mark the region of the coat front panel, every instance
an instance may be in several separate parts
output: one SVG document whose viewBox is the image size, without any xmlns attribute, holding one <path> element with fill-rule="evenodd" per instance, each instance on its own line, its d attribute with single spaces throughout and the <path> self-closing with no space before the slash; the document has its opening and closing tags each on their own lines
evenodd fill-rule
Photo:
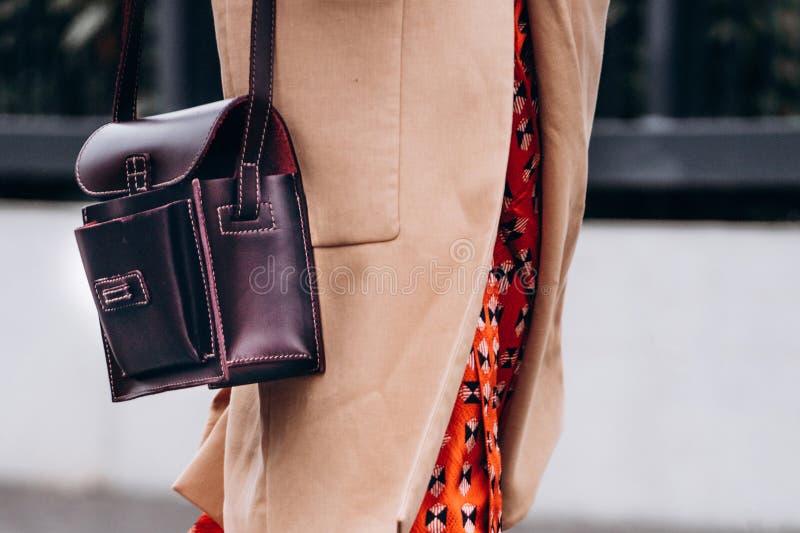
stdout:
<svg viewBox="0 0 800 533">
<path fill-rule="evenodd" d="M 467 360 L 497 228 L 511 131 L 513 80 L 513 1 L 437 0 L 278 0 L 275 102 L 293 135 L 307 193 L 320 287 L 321 315 L 327 362 L 326 374 L 234 389 L 215 406 L 204 443 L 174 488 L 224 524 L 227 533 L 342 531 L 373 533 L 407 531 L 422 500 Z M 534 452 L 525 437 L 536 422 L 545 442 L 555 441 L 560 413 L 560 357 L 555 328 L 558 304 L 546 304 L 536 321 L 548 345 L 526 358 L 536 370 L 527 381 L 520 380 L 514 401 L 533 401 L 520 390 L 547 382 L 546 401 L 518 408 L 505 438 L 513 442 L 510 463 L 519 480 L 532 463 L 522 457 Z M 247 87 L 250 4 L 249 0 L 213 0 L 225 96 L 244 93 Z M 548 193 L 555 200 L 551 219 L 575 229 L 576 210 L 565 212 L 562 200 L 578 190 L 586 168 L 559 181 L 552 177 L 544 199 L 545 235 L 548 230 Z M 522 515 L 538 482 L 538 469 L 528 482 L 510 484 L 511 516 Z M 572 233 L 547 249 L 560 276 L 564 250 L 576 236 Z M 562 153 L 559 158 L 581 157 L 580 153 Z"/>
</svg>

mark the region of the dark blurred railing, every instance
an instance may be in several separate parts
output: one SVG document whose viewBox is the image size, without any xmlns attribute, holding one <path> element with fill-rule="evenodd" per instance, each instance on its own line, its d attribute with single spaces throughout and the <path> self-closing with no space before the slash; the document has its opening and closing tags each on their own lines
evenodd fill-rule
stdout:
<svg viewBox="0 0 800 533">
<path fill-rule="evenodd" d="M 761 220 L 800 219 L 800 0 L 766 0 L 758 3 L 735 0 L 710 0 L 700 3 L 688 0 L 612 0 L 596 122 L 590 150 L 590 177 L 586 212 L 588 217 Z M 151 112 L 175 109 L 220 98 L 219 76 L 209 3 L 186 0 L 156 0 L 150 12 L 145 64 L 150 63 L 144 107 Z M 0 115 L 0 197 L 81 198 L 72 178 L 73 161 L 83 141 L 106 118 L 50 115 Z M 81 52 L 79 66 L 94 57 L 105 57 L 103 76 L 95 76 L 91 91 L 103 90 L 103 103 L 92 108 L 102 111 L 110 99 L 110 86 L 103 82 L 114 65 L 105 49 L 118 47 L 110 27 L 96 31 L 99 48 Z M 0 56 L 22 61 L 17 67 L 0 66 L 3 75 L 23 69 L 20 80 L 26 81 L 23 53 L 1 47 L 5 33 L 20 36 L 9 24 L 16 19 L 0 23 Z M 30 9 L 18 11 L 28 18 L 47 9 L 45 0 L 31 0 Z M 3 96 L 12 94 L 7 83 L 0 82 L 0 110 Z M 118 24 L 118 13 L 107 12 L 106 26 Z M 94 4 L 116 10 L 117 4 L 108 0 L 94 0 Z M 42 39 L 22 37 L 28 47 Z M 52 83 L 63 84 L 66 69 Z M 56 24 L 67 25 L 69 20 L 56 17 Z M 746 118 L 721 118 L 731 114 Z"/>
<path fill-rule="evenodd" d="M 597 116 L 604 118 L 633 118 L 650 115 L 678 117 L 765 116 L 800 115 L 800 0 L 762 0 L 758 1 L 724 0 L 611 0 L 606 38 L 605 53 Z"/>
</svg>

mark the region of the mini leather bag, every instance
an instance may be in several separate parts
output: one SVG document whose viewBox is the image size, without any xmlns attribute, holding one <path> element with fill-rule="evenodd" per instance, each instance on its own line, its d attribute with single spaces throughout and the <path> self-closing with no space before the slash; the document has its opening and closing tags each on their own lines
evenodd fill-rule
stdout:
<svg viewBox="0 0 800 533">
<path fill-rule="evenodd" d="M 83 209 L 83 226 L 74 231 L 99 317 L 113 402 L 200 384 L 214 388 L 272 380 L 325 371 L 313 257 L 306 205 L 299 167 L 285 123 L 271 105 L 275 16 L 275 0 L 254 0 L 252 10 L 249 95 L 156 116 L 137 119 L 136 97 L 144 11 L 143 0 L 125 0 L 121 54 L 115 86 L 112 122 L 95 131 L 84 144 L 76 163 L 76 179 L 83 192 L 105 200 Z"/>
</svg>

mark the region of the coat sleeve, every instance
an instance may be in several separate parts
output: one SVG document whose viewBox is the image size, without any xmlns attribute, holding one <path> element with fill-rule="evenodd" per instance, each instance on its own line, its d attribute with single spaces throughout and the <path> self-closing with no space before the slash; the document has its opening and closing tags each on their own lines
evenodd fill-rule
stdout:
<svg viewBox="0 0 800 533">
<path fill-rule="evenodd" d="M 515 392 L 504 415 L 503 441 L 503 523 L 508 528 L 523 519 L 533 504 L 539 483 L 561 431 L 563 395 L 561 351 L 561 321 L 567 273 L 573 254 L 584 211 L 587 179 L 588 147 L 596 101 L 601 65 L 608 0 L 527 0 L 538 83 L 542 148 L 542 238 L 540 264 L 531 328 Z"/>
</svg>

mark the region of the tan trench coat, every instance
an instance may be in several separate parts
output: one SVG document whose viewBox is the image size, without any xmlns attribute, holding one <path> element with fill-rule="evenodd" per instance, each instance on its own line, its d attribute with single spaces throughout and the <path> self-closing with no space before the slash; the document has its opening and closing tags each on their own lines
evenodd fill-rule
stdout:
<svg viewBox="0 0 800 533">
<path fill-rule="evenodd" d="M 391 533 L 408 531 L 421 502 L 456 397 L 476 323 L 499 216 L 512 124 L 513 0 L 278 0 L 275 102 L 291 130 L 303 172 L 320 283 L 322 324 L 328 367 L 326 374 L 224 391 L 216 397 L 200 450 L 174 485 L 176 490 L 224 525 L 226 533 L 279 533 L 312 532 Z M 524 363 L 502 438 L 504 525 L 510 528 L 527 514 L 560 431 L 562 413 L 561 316 L 566 277 L 584 210 L 588 145 L 600 70 L 607 0 L 528 0 L 540 90 L 543 149 L 543 239 L 537 296 Z M 224 91 L 229 96 L 247 92 L 250 0 L 213 0 Z"/>
</svg>

